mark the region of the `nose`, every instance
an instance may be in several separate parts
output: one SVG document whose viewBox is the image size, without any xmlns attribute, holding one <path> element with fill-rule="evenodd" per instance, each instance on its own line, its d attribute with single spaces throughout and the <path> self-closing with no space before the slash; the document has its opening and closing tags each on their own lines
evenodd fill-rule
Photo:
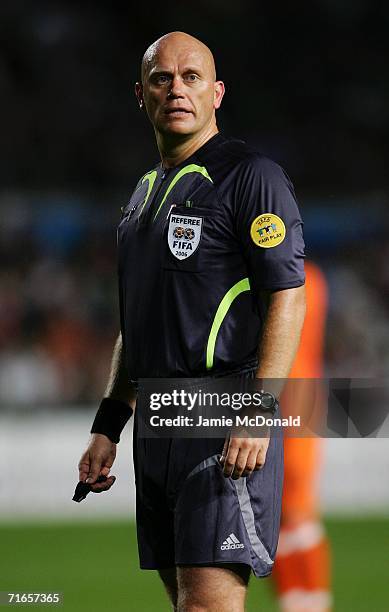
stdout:
<svg viewBox="0 0 389 612">
<path fill-rule="evenodd" d="M 179 98 L 183 98 L 184 96 L 182 90 L 182 80 L 176 75 L 172 79 L 170 88 L 168 94 L 168 98 L 173 99 Z"/>
</svg>

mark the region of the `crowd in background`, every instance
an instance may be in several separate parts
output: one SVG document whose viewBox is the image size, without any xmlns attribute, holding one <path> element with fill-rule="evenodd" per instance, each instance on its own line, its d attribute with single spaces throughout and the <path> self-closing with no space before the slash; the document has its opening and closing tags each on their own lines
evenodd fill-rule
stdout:
<svg viewBox="0 0 389 612">
<path fill-rule="evenodd" d="M 0 257 L 2 262 L 0 276 L 0 402 L 2 406 L 17 404 L 27 407 L 53 404 L 97 402 L 103 392 L 108 373 L 113 345 L 119 329 L 116 265 L 116 228 L 120 207 L 115 194 L 105 208 L 87 200 L 45 195 L 18 195 L 7 193 L 0 200 L 0 207 L 4 221 L 0 231 Z M 308 206 L 306 227 L 308 256 L 320 264 L 329 282 L 330 302 L 326 349 L 326 375 L 331 376 L 384 376 L 389 367 L 389 274 L 388 270 L 389 242 L 378 234 L 366 232 L 359 244 L 354 242 L 351 221 L 341 234 L 343 241 L 325 239 L 333 233 L 329 215 L 327 224 L 323 220 L 320 207 Z M 357 226 L 364 223 L 357 219 Z"/>
<path fill-rule="evenodd" d="M 107 376 L 114 339 L 119 330 L 117 300 L 115 245 L 115 226 L 109 208 L 106 214 L 96 215 L 92 205 L 51 198 L 25 197 L 3 196 L 1 207 L 5 222 L 1 232 L 0 315 L 0 397 L 1 401 L 33 405 L 39 403 L 93 401 L 102 393 Z"/>
</svg>

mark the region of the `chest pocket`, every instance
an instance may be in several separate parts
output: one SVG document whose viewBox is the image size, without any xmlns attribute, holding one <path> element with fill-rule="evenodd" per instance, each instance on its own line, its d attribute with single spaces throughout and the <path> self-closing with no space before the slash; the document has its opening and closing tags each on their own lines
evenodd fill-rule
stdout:
<svg viewBox="0 0 389 612">
<path fill-rule="evenodd" d="M 200 272 L 206 264 L 207 254 L 212 236 L 215 219 L 215 211 L 209 208 L 201 207 L 196 207 L 176 206 L 172 208 L 165 225 L 163 238 L 164 242 L 163 253 L 163 269 L 172 270 L 183 272 Z"/>
</svg>

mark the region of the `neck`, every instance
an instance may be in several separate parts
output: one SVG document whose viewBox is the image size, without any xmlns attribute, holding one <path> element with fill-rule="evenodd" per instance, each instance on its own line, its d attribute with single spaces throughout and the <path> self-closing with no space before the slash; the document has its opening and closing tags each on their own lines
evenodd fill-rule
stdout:
<svg viewBox="0 0 389 612">
<path fill-rule="evenodd" d="M 184 161 L 194 153 L 202 146 L 213 136 L 218 133 L 218 129 L 215 123 L 199 134 L 193 135 L 173 135 L 158 133 L 156 133 L 156 139 L 162 162 L 163 168 L 172 168 Z"/>
</svg>

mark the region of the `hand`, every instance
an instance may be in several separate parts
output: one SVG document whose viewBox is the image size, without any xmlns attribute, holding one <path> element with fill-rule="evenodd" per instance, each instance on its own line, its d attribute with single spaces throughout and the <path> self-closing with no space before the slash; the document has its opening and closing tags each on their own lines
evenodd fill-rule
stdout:
<svg viewBox="0 0 389 612">
<path fill-rule="evenodd" d="M 79 473 L 79 481 L 86 482 L 91 485 L 91 491 L 98 493 L 110 489 L 116 480 L 116 476 L 109 476 L 110 470 L 114 462 L 116 455 L 116 444 L 112 442 L 108 437 L 102 434 L 92 434 L 90 441 L 86 450 L 81 457 L 78 465 Z M 107 476 L 106 482 L 96 483 L 97 478 L 101 475 Z"/>
<path fill-rule="evenodd" d="M 233 428 L 231 432 L 227 437 L 224 444 L 222 455 L 220 461 L 223 466 L 223 472 L 225 477 L 231 477 L 234 479 L 250 476 L 253 471 L 259 470 L 264 466 L 270 438 L 268 430 L 266 437 L 256 438 L 250 437 L 244 428 Z"/>
</svg>

